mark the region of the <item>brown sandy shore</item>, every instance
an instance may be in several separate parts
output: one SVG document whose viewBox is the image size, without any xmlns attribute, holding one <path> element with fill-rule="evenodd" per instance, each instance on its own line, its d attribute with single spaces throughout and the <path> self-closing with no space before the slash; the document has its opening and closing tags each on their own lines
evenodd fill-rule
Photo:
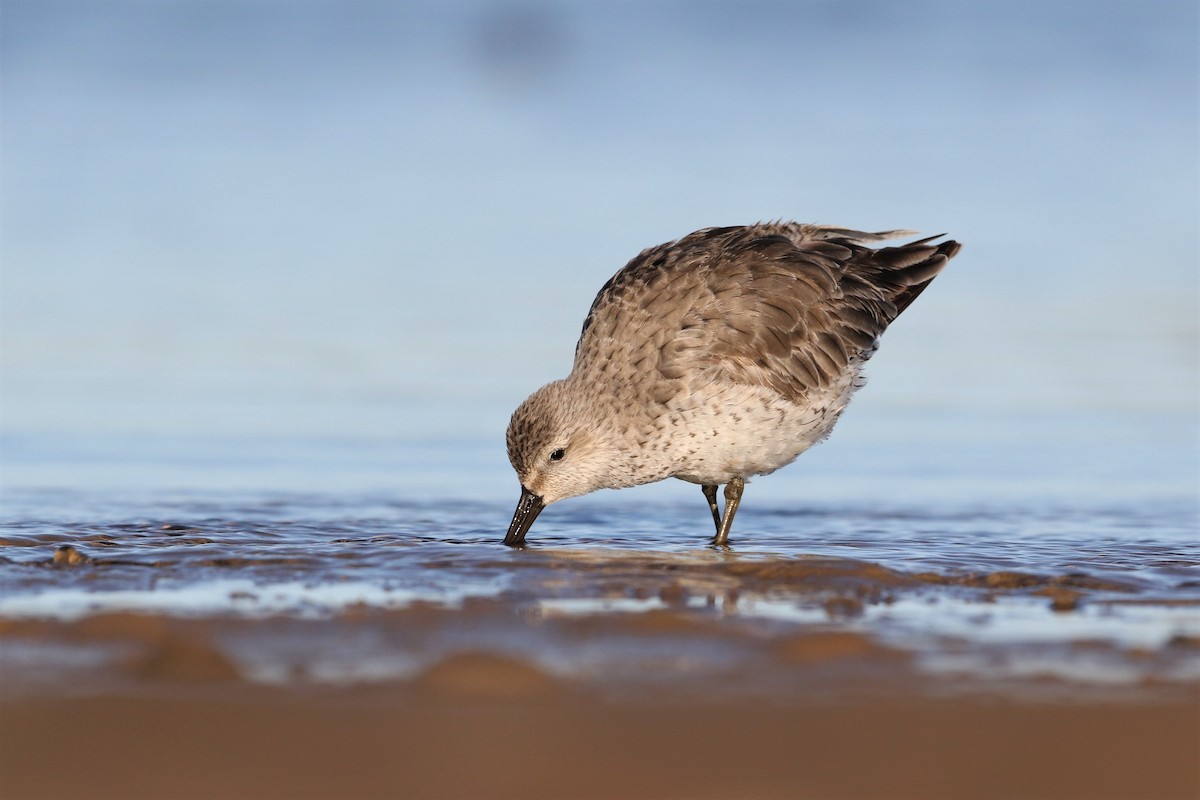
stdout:
<svg viewBox="0 0 1200 800">
<path fill-rule="evenodd" d="M 1163 698 L 1110 702 L 1035 701 L 983 695 L 936 698 L 921 689 L 780 704 L 763 698 L 732 700 L 719 690 L 690 692 L 691 698 L 615 700 L 553 678 L 526 662 L 484 653 L 461 653 L 445 659 L 412 680 L 342 687 L 267 687 L 224 678 L 202 663 L 179 667 L 190 656 L 174 654 L 174 679 L 151 681 L 133 691 L 11 697 L 0 703 L 0 787 L 6 800 L 42 798 L 708 798 L 1111 798 L 1200 798 L 1200 695 L 1193 689 Z"/>
<path fill-rule="evenodd" d="M 831 571 L 826 562 L 758 565 L 768 577 L 739 575 L 738 589 L 721 603 L 689 604 L 688 596 L 728 588 L 669 570 L 630 572 L 627 563 L 605 563 L 599 577 L 617 599 L 651 591 L 658 604 L 638 613 L 567 612 L 547 601 L 543 584 L 519 584 L 506 596 L 446 606 L 421 602 L 393 610 L 352 606 L 336 614 L 178 616 L 115 611 L 69 619 L 0 619 L 0 799 L 407 798 L 778 798 L 1186 800 L 1200 799 L 1200 685 L 1194 676 L 1200 640 L 1181 632 L 1155 646 L 1079 633 L 1047 641 L 961 636 L 887 636 L 887 621 L 863 625 L 865 604 L 888 604 L 897 578 L 877 567 Z M 1098 612 L 1133 621 L 1131 601 L 1171 605 L 1171 598 L 1093 599 L 1082 590 L 999 576 L 983 580 L 977 613 L 1002 615 L 1006 593 L 1027 592 L 1044 615 L 1067 626 L 1093 602 Z M 737 613 L 748 602 L 790 588 L 793 603 L 812 596 L 822 613 L 801 624 Z M 576 576 L 573 594 L 590 596 Z"/>
</svg>

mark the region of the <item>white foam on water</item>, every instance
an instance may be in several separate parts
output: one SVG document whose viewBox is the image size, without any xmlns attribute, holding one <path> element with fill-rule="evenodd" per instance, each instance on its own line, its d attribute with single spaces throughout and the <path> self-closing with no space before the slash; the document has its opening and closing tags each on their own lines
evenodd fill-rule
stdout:
<svg viewBox="0 0 1200 800">
<path fill-rule="evenodd" d="M 33 594 L 0 598 L 0 617 L 72 620 L 99 613 L 120 612 L 156 613 L 177 616 L 199 616 L 219 614 L 254 617 L 286 615 L 308 618 L 327 617 L 357 606 L 388 609 L 403 608 L 416 600 L 456 606 L 468 597 L 493 595 L 500 590 L 497 583 L 461 583 L 450 589 L 416 591 L 363 581 L 314 584 L 298 581 L 260 584 L 248 579 L 223 579 L 214 581 L 173 585 L 161 583 L 151 590 L 132 589 L 91 591 L 74 588 L 52 588 Z"/>
</svg>

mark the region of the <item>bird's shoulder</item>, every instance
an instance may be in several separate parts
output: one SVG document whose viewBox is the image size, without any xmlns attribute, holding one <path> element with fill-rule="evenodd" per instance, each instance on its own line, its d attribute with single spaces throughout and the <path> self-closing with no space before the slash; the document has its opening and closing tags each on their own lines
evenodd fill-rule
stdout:
<svg viewBox="0 0 1200 800">
<path fill-rule="evenodd" d="M 769 280 L 772 276 L 809 284 L 823 296 L 836 293 L 840 279 L 873 252 L 860 243 L 881 240 L 902 232 L 892 231 L 874 234 L 841 228 L 786 222 L 773 222 L 742 226 L 703 228 L 679 239 L 644 249 L 608 280 L 597 293 L 584 323 L 584 332 L 601 319 L 628 306 L 652 306 L 665 300 L 676 303 L 680 289 L 706 289 L 713 294 L 731 291 L 763 294 L 775 288 Z"/>
<path fill-rule="evenodd" d="M 699 375 L 770 388 L 799 403 L 810 392 L 841 379 L 853 361 L 868 358 L 884 329 L 924 286 L 958 248 L 922 243 L 875 250 L 865 245 L 907 232 L 866 233 L 842 228 L 779 222 L 699 230 L 678 240 L 643 250 L 600 289 L 586 318 L 576 354 L 576 363 L 600 360 L 624 350 L 636 370 L 644 375 L 651 367 L 667 380 Z M 921 279 L 916 288 L 901 285 Z"/>
</svg>

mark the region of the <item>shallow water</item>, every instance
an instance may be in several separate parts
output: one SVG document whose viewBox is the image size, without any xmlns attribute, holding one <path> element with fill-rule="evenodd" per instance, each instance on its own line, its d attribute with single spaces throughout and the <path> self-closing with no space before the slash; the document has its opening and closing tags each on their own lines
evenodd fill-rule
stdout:
<svg viewBox="0 0 1200 800">
<path fill-rule="evenodd" d="M 403 502 L 387 496 L 338 493 L 125 493 L 9 491 L 0 525 L 0 655 L 5 692 L 84 690 L 140 681 L 179 641 L 199 642 L 203 653 L 184 653 L 183 664 L 215 659 L 240 679 L 269 683 L 356 683 L 410 678 L 456 652 L 487 652 L 520 658 L 561 679 L 618 691 L 670 691 L 718 679 L 729 691 L 827 693 L 920 684 L 932 691 L 1170 692 L 1200 681 L 1200 552 L 1191 502 L 1029 507 L 939 506 L 934 511 L 864 502 L 795 507 L 761 503 L 742 507 L 729 550 L 708 547 L 711 522 L 702 500 L 651 502 L 621 492 L 554 506 L 539 519 L 524 550 L 500 545 L 511 509 L 502 502 Z"/>
</svg>

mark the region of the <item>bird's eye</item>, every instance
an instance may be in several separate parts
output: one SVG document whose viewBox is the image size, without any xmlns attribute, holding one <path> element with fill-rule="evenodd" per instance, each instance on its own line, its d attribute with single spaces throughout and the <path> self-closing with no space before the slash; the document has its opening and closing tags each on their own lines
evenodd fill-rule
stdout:
<svg viewBox="0 0 1200 800">
<path fill-rule="evenodd" d="M 560 461 L 565 457 L 565 451 L 562 447 L 553 451 L 549 456 L 550 461 L 554 461 L 555 462 Z"/>
</svg>

